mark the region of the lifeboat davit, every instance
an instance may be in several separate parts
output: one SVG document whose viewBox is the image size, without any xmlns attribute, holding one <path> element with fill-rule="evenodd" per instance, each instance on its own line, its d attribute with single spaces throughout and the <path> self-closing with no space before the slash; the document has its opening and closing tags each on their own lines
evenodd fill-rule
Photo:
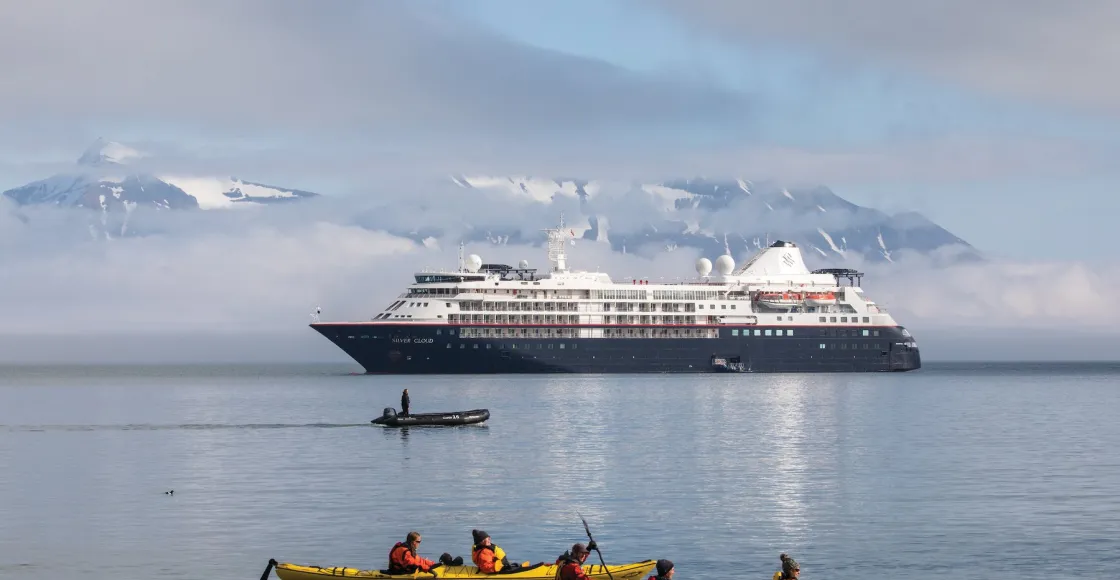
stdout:
<svg viewBox="0 0 1120 580">
<path fill-rule="evenodd" d="M 773 308 L 788 308 L 801 305 L 803 301 L 802 297 L 799 293 L 791 292 L 762 292 L 757 295 L 757 301 L 761 304 Z"/>
<path fill-rule="evenodd" d="M 805 303 L 812 306 L 820 306 L 833 305 L 837 303 L 837 299 L 835 293 L 831 292 L 810 292 L 805 294 Z"/>
</svg>

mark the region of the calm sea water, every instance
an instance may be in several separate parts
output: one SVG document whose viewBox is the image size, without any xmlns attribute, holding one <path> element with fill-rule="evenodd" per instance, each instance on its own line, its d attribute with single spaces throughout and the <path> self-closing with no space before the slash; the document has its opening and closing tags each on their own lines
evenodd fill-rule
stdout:
<svg viewBox="0 0 1120 580">
<path fill-rule="evenodd" d="M 1047 578 L 1067 574 L 1083 578 L 1120 578 L 1120 365 L 929 365 L 919 373 L 845 375 L 445 377 L 415 378 L 361 376 L 350 366 L 236 367 L 0 367 L 0 578 L 183 578 L 244 579 L 258 577 L 269 558 L 300 563 L 384 568 L 390 546 L 412 529 L 423 533 L 422 554 L 434 559 L 443 551 L 469 559 L 472 527 L 484 529 L 517 560 L 550 561 L 585 535 L 577 513 L 583 514 L 609 563 L 669 557 L 680 579 L 770 578 L 784 550 L 801 562 L 803 578 Z M 386 406 L 398 407 L 403 387 L 409 388 L 414 412 L 490 408 L 493 418 L 483 427 L 388 429 L 368 424 Z"/>
</svg>

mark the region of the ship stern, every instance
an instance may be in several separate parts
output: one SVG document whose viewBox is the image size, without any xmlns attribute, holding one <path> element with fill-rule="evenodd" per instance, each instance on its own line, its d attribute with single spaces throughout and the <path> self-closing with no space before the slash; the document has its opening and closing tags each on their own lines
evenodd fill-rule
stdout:
<svg viewBox="0 0 1120 580">
<path fill-rule="evenodd" d="M 921 357 L 918 344 L 912 335 L 905 327 L 897 327 L 898 336 L 891 342 L 890 357 L 890 371 L 909 371 L 921 369 Z"/>
</svg>

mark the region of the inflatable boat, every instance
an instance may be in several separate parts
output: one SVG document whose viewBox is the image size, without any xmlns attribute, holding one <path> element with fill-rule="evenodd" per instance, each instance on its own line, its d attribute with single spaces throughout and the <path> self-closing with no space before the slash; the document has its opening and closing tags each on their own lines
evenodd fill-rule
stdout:
<svg viewBox="0 0 1120 580">
<path fill-rule="evenodd" d="M 383 415 L 371 421 L 370 423 L 392 427 L 429 426 L 450 426 L 475 424 L 487 421 L 490 415 L 488 409 L 479 409 L 464 411 L 399 415 L 392 407 L 383 409 Z"/>
</svg>

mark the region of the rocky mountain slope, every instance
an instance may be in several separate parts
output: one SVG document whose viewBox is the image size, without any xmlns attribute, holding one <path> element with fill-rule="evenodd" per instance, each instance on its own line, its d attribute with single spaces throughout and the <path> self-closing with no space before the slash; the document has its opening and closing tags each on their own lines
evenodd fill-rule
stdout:
<svg viewBox="0 0 1120 580">
<path fill-rule="evenodd" d="M 453 182 L 466 189 L 504 192 L 510 196 L 546 204 L 565 199 L 578 200 L 581 216 L 569 216 L 582 238 L 610 244 L 616 251 L 648 254 L 688 247 L 701 249 L 707 255 L 751 253 L 777 239 L 796 242 L 810 258 L 839 263 L 854 255 L 869 261 L 891 262 L 903 251 L 927 255 L 941 252 L 950 261 L 979 259 L 979 252 L 965 241 L 914 211 L 892 215 L 851 203 L 825 187 L 789 188 L 774 183 L 737 180 L 684 179 L 652 184 L 627 184 L 623 193 L 605 196 L 606 184 L 590 180 L 452 176 Z M 519 231 L 488 231 L 483 237 L 499 243 L 522 237 Z"/>
<path fill-rule="evenodd" d="M 315 193 L 256 183 L 232 177 L 180 177 L 148 174 L 130 169 L 131 162 L 147 157 L 143 153 L 119 143 L 99 139 L 80 156 L 72 170 L 5 191 L 3 195 L 22 205 L 47 205 L 86 208 L 107 212 L 130 211 L 139 206 L 160 209 L 213 209 L 247 203 L 256 204 L 284 203 L 317 196 Z"/>
</svg>

